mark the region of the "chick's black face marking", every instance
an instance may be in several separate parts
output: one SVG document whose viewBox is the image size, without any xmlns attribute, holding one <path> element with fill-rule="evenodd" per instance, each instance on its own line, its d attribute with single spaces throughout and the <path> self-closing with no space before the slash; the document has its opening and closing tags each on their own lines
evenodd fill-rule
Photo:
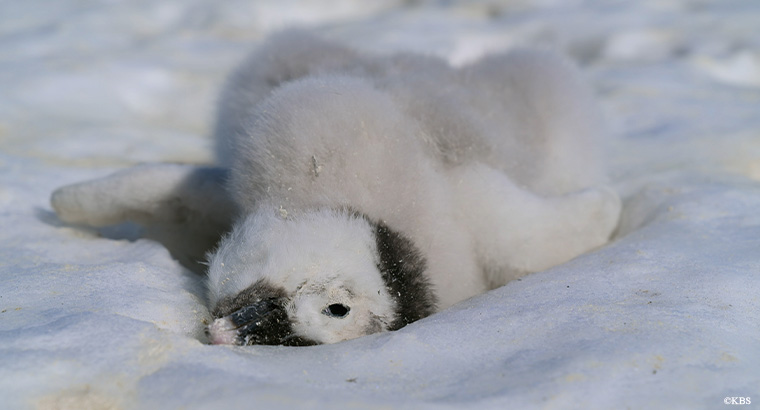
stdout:
<svg viewBox="0 0 760 410">
<path fill-rule="evenodd" d="M 274 286 L 261 279 L 245 290 L 232 297 L 225 298 L 218 303 L 213 313 L 216 318 L 227 318 L 236 331 L 236 344 L 243 345 L 274 345 L 305 346 L 318 344 L 316 342 L 294 334 L 285 306 L 287 302 L 287 296 L 285 290 Z"/>
<path fill-rule="evenodd" d="M 283 288 L 272 285 L 266 280 L 260 280 L 234 296 L 229 296 L 219 301 L 216 305 L 212 313 L 217 318 L 228 316 L 237 311 L 245 307 L 265 299 L 282 299 L 287 296 L 287 292 Z"/>
<path fill-rule="evenodd" d="M 389 330 L 396 330 L 408 324 L 434 313 L 437 300 L 426 274 L 426 261 L 411 241 L 407 238 L 392 230 L 382 222 L 376 224 L 375 232 L 377 248 L 379 255 L 378 269 L 380 270 L 388 292 L 397 304 L 397 317 L 390 325 Z"/>
<path fill-rule="evenodd" d="M 377 265 L 388 292 L 394 300 L 396 307 L 396 319 L 388 326 L 388 330 L 397 330 L 415 321 L 428 316 L 434 313 L 438 301 L 427 275 L 427 262 L 420 252 L 410 239 L 390 228 L 383 222 L 376 222 L 352 207 L 348 206 L 343 208 L 354 218 L 363 218 L 373 226 L 379 259 Z M 367 331 L 368 335 L 379 331 L 380 321 L 378 320 Z"/>
</svg>

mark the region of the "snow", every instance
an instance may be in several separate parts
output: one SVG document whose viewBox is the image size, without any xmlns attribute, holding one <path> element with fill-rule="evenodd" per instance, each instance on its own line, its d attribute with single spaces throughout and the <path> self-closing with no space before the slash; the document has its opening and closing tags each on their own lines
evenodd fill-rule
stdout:
<svg viewBox="0 0 760 410">
<path fill-rule="evenodd" d="M 406 2 L 313 1 L 119 1 L 88 3 L 67 0 L 55 2 L 3 2 L 0 7 L 0 252 L 0 408 L 384 408 L 718 408 L 726 397 L 760 395 L 760 33 L 760 4 L 753 0 L 532 1 Z M 300 348 L 211 346 L 204 342 L 203 328 L 210 318 L 205 304 L 202 278 L 182 268 L 161 245 L 139 237 L 137 226 L 122 226 L 100 231 L 60 224 L 48 202 L 50 193 L 59 186 L 100 176 L 142 162 L 210 162 L 209 132 L 216 93 L 225 74 L 267 33 L 283 27 L 305 25 L 326 36 L 375 52 L 407 50 L 444 55 L 454 64 L 464 64 L 488 52 L 522 46 L 553 47 L 577 60 L 599 95 L 616 133 L 608 148 L 612 182 L 626 200 L 618 237 L 609 245 L 556 268 L 523 278 L 397 331 L 332 345 Z"/>
</svg>

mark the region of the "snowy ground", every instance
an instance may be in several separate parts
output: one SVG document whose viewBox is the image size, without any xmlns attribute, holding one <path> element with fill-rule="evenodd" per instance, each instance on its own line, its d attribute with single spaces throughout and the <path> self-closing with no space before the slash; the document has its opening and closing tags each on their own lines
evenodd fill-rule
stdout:
<svg viewBox="0 0 760 410">
<path fill-rule="evenodd" d="M 760 401 L 760 43 L 760 4 L 755 0 L 528 1 L 351 1 L 204 1 L 198 0 L 81 2 L 4 1 L 0 7 L 0 408 L 472 408 L 721 408 L 725 397 L 750 397 L 755 408 Z M 404 49 L 444 55 L 458 65 L 488 52 L 526 44 L 553 47 L 577 59 L 598 92 L 617 134 L 608 148 L 612 179 L 627 201 L 618 238 L 607 247 L 473 299 L 398 331 L 334 345 L 303 348 L 210 346 L 201 342 L 206 310 L 201 279 L 180 267 L 158 243 L 136 239 L 130 229 L 101 232 L 62 226 L 47 202 L 52 189 L 141 162 L 174 161 L 198 163 L 210 161 L 209 133 L 216 90 L 227 71 L 267 32 L 289 25 L 308 25 L 324 35 L 379 53 Z"/>
</svg>

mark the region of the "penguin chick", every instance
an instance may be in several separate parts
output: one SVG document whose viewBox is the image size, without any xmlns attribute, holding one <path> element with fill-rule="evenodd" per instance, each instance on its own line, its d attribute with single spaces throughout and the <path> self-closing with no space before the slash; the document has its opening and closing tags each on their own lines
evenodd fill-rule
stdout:
<svg viewBox="0 0 760 410">
<path fill-rule="evenodd" d="M 53 194 L 53 206 L 63 220 L 94 225 L 128 219 L 178 232 L 222 238 L 208 254 L 208 300 L 214 319 L 207 331 L 212 343 L 305 345 L 337 342 L 383 331 L 393 330 L 524 275 L 560 264 L 606 243 L 617 224 L 621 207 L 617 194 L 607 187 L 600 151 L 606 132 L 594 100 L 575 69 L 561 58 L 541 51 L 520 51 L 492 56 L 456 70 L 440 59 L 407 54 L 374 57 L 297 32 L 285 32 L 269 39 L 231 75 L 221 94 L 215 134 L 219 170 L 195 170 L 165 166 L 130 171 L 99 181 L 63 188 Z M 134 180 L 146 180 L 149 171 L 152 189 L 143 192 Z"/>
<path fill-rule="evenodd" d="M 618 195 L 603 186 L 604 178 L 598 151 L 604 135 L 603 125 L 590 94 L 571 65 L 549 53 L 524 51 L 494 56 L 458 70 L 435 58 L 403 54 L 375 58 L 298 33 L 284 33 L 270 40 L 234 73 L 222 94 L 217 137 L 220 159 L 231 164 L 229 191 L 245 215 L 210 257 L 209 298 L 217 319 L 208 330 L 214 343 L 284 343 L 285 339 L 267 336 L 268 328 L 290 340 L 330 343 L 397 327 L 531 272 L 549 268 L 605 243 L 616 225 L 620 209 Z M 384 246 L 372 221 L 380 221 L 396 239 L 393 253 L 408 256 L 394 259 L 402 278 L 387 275 L 376 261 L 385 261 Z M 281 325 L 247 325 L 258 322 L 262 310 L 266 318 L 273 312 Z M 336 234 L 352 240 L 325 250 Z M 244 324 L 238 318 L 250 308 L 259 313 Z M 347 231 L 347 222 L 364 224 L 363 230 Z M 411 277 L 398 291 L 393 291 L 392 282 Z M 353 213 L 333 212 L 348 207 L 363 216 L 357 220 Z M 337 304 L 345 315 L 334 315 L 330 309 Z M 279 300 L 262 309 L 259 300 Z"/>
</svg>

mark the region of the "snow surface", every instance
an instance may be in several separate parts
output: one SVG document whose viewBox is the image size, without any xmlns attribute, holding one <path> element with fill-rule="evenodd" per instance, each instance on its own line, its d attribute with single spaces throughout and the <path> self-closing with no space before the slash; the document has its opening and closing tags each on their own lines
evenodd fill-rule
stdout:
<svg viewBox="0 0 760 410">
<path fill-rule="evenodd" d="M 100 2 L 4 1 L 0 10 L 0 408 L 459 408 L 720 408 L 726 396 L 750 397 L 760 403 L 760 59 L 760 3 L 755 0 L 643 0 L 634 2 L 577 0 L 449 1 L 261 1 L 141 0 Z M 201 278 L 180 267 L 159 244 L 141 238 L 133 225 L 99 231 L 61 225 L 47 202 L 52 189 L 142 162 L 209 162 L 211 153 L 209 135 L 216 92 L 227 71 L 266 33 L 287 26 L 309 26 L 324 35 L 371 51 L 414 50 L 443 56 L 460 65 L 491 51 L 526 45 L 556 48 L 577 60 L 598 92 L 617 135 L 608 146 L 612 180 L 626 200 L 619 236 L 608 246 L 550 270 L 534 274 L 397 331 L 332 345 L 301 348 L 212 346 L 203 343 L 203 323 L 209 319 Z"/>
</svg>

